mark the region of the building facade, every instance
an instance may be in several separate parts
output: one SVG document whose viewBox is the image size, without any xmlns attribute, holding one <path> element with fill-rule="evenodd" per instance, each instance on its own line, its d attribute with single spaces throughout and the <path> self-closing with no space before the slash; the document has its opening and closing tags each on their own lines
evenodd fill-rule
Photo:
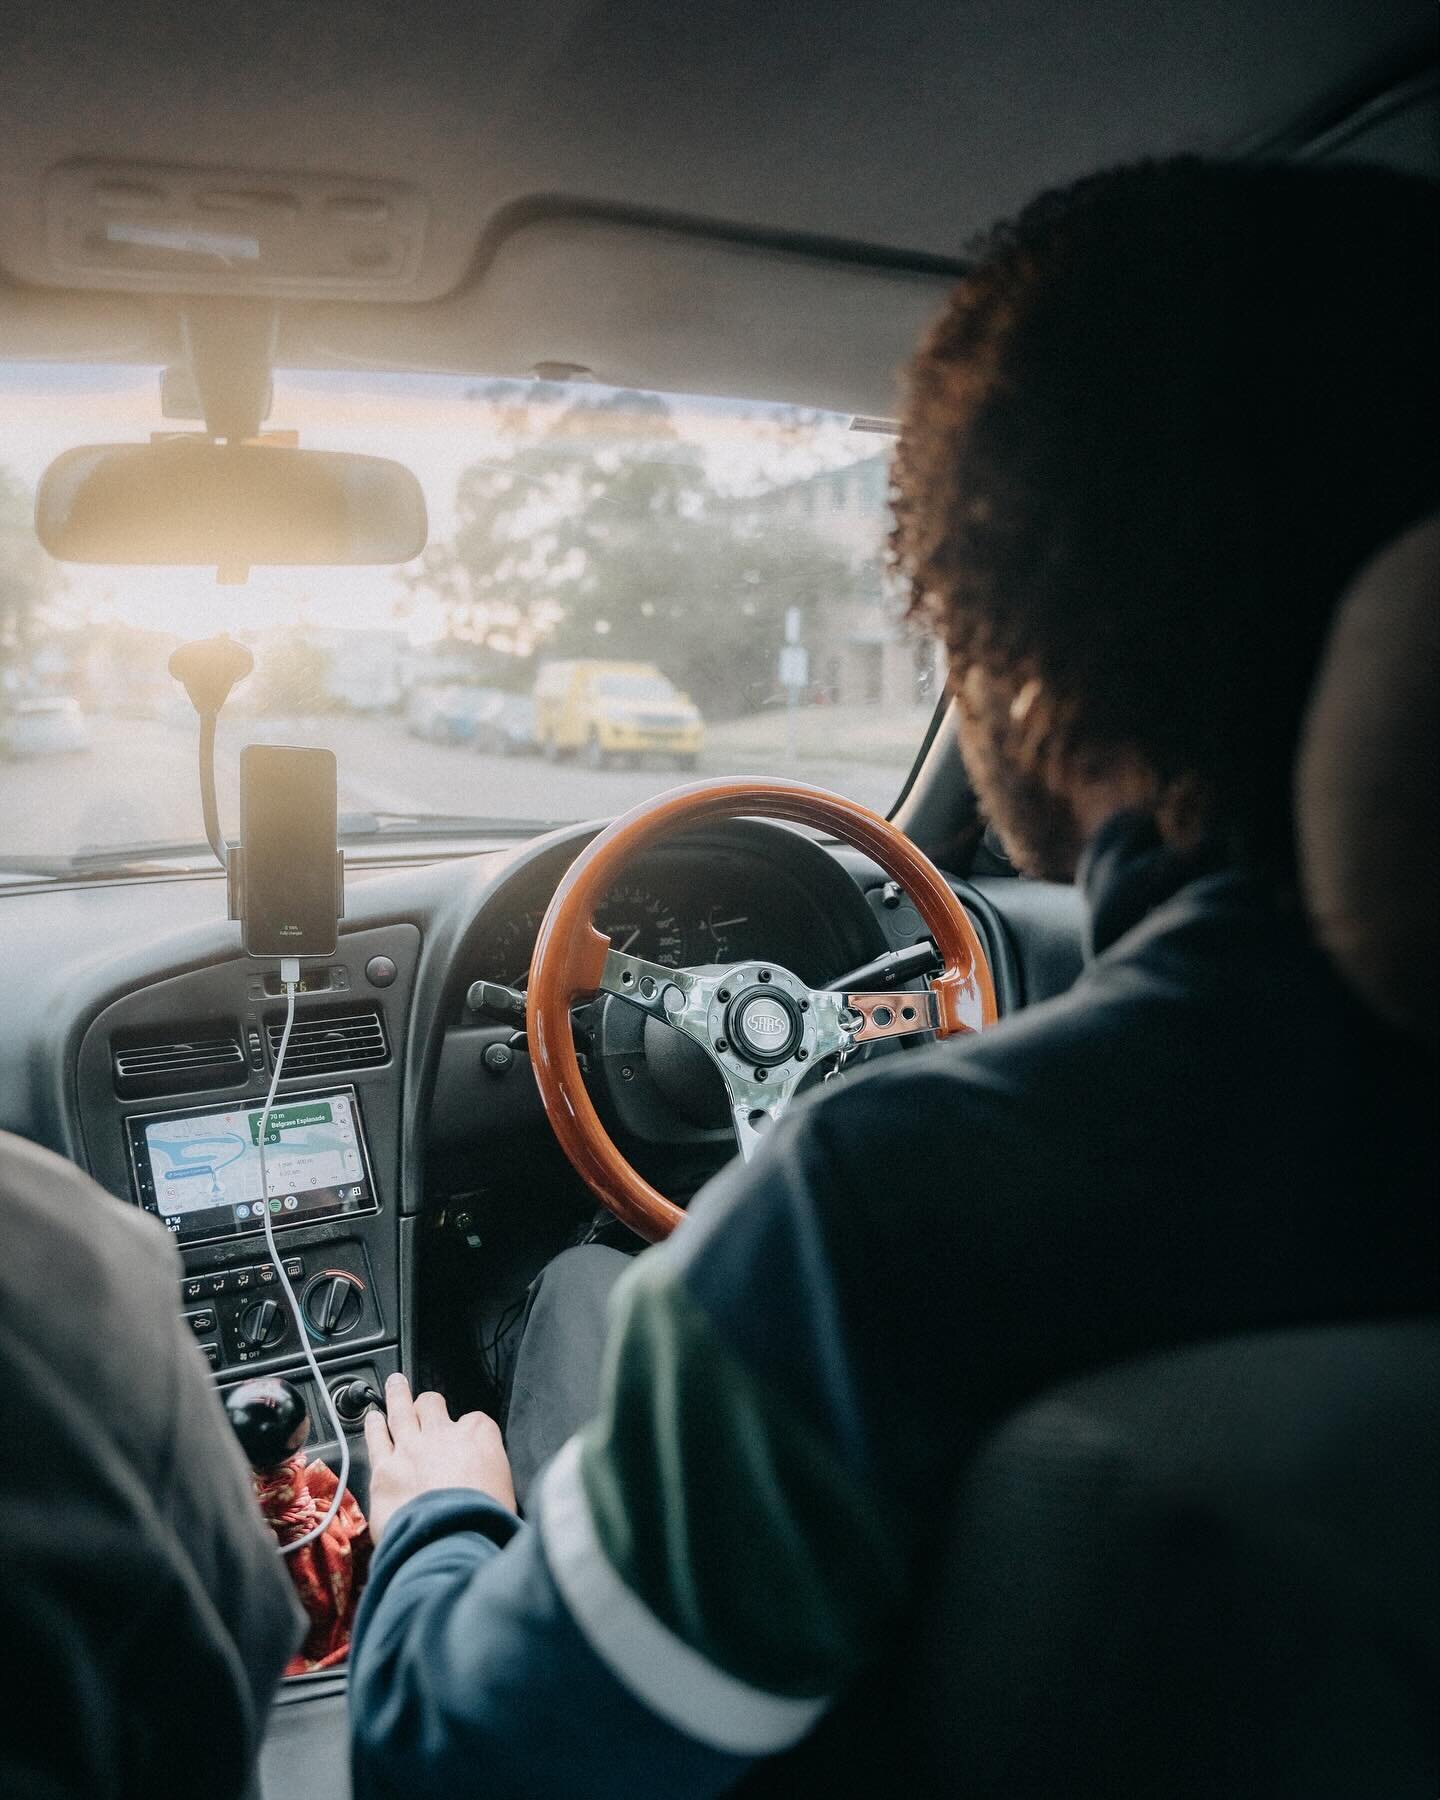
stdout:
<svg viewBox="0 0 1440 1800">
<path fill-rule="evenodd" d="M 888 496 L 890 457 L 886 452 L 781 485 L 733 503 L 743 527 L 771 534 L 793 523 L 848 560 L 857 576 L 848 595 L 832 600 L 820 600 L 808 615 L 802 639 L 808 655 L 811 698 L 836 703 L 900 706 L 921 702 L 933 704 L 940 688 L 940 653 L 931 639 L 919 639 L 902 624 L 900 600 L 885 577 L 885 546 L 890 524 Z"/>
</svg>

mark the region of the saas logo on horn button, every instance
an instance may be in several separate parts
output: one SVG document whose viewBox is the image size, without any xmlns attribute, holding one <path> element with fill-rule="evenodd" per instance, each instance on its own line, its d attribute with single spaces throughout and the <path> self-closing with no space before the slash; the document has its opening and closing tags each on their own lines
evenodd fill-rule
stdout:
<svg viewBox="0 0 1440 1800">
<path fill-rule="evenodd" d="M 743 992 L 732 1005 L 729 1022 L 729 1033 L 732 1041 L 742 1056 L 764 1064 L 779 1063 L 791 1053 L 799 1037 L 799 1019 L 787 996 L 767 987 Z"/>
<path fill-rule="evenodd" d="M 784 1009 L 773 999 L 767 997 L 748 1004 L 744 1014 L 744 1029 L 747 1037 L 769 1049 L 775 1048 L 787 1038 L 790 1030 L 790 1021 Z"/>
</svg>

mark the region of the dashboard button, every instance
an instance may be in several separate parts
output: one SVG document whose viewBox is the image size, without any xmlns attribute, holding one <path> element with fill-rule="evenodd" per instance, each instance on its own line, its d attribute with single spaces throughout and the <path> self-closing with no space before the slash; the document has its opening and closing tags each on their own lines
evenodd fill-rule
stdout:
<svg viewBox="0 0 1440 1800">
<path fill-rule="evenodd" d="M 251 1302 L 242 1312 L 237 1321 L 237 1332 L 242 1344 L 251 1350 L 259 1350 L 278 1344 L 286 1334 L 287 1322 L 285 1314 L 275 1300 L 268 1298 Z"/>
<path fill-rule="evenodd" d="M 286 1276 L 293 1280 L 304 1275 L 304 1263 L 301 1257 L 295 1256 L 283 1259 L 283 1266 Z"/>
<path fill-rule="evenodd" d="M 200 1346 L 211 1368 L 215 1369 L 220 1366 L 221 1356 L 219 1346 L 211 1342 Z"/>
<path fill-rule="evenodd" d="M 198 1311 L 187 1313 L 185 1317 L 195 1335 L 201 1335 L 215 1331 L 217 1322 L 215 1311 L 208 1307 Z"/>
<path fill-rule="evenodd" d="M 383 988 L 392 985 L 398 976 L 398 966 L 389 956 L 377 955 L 370 958 L 365 965 L 365 973 L 372 986 Z"/>
<path fill-rule="evenodd" d="M 189 1302 L 202 1298 L 207 1290 L 201 1277 L 190 1277 L 183 1281 L 181 1285 L 182 1300 Z"/>
<path fill-rule="evenodd" d="M 219 1295 L 230 1291 L 231 1277 L 225 1273 L 213 1273 L 203 1278 L 204 1284 L 204 1292 L 211 1295 Z"/>
<path fill-rule="evenodd" d="M 320 1338 L 329 1339 L 347 1332 L 359 1322 L 363 1308 L 363 1287 L 357 1278 L 345 1271 L 325 1271 L 315 1277 L 302 1296 L 302 1305 L 307 1322 Z"/>
</svg>

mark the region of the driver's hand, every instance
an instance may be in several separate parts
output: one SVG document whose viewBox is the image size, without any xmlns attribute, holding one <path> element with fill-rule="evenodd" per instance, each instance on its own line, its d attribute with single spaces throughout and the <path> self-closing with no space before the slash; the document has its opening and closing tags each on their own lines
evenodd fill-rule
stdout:
<svg viewBox="0 0 1440 1800">
<path fill-rule="evenodd" d="M 477 1489 L 514 1512 L 516 1504 L 509 1462 L 495 1421 L 477 1410 L 452 1421 L 442 1395 L 427 1391 L 414 1398 L 404 1375 L 394 1374 L 386 1382 L 387 1417 L 374 1408 L 365 1416 L 365 1434 L 371 1465 L 369 1521 L 373 1540 L 378 1543 L 396 1509 L 424 1492 L 456 1487 Z"/>
</svg>

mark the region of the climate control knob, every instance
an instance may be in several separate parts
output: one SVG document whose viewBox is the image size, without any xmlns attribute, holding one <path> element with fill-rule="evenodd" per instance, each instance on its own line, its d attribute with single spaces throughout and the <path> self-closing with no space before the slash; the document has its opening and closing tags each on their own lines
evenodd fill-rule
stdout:
<svg viewBox="0 0 1440 1800">
<path fill-rule="evenodd" d="M 302 1296 L 301 1304 L 307 1323 L 318 1337 L 327 1339 L 342 1335 L 354 1327 L 361 1317 L 364 1288 L 358 1278 L 345 1271 L 321 1271 L 307 1285 Z"/>
<path fill-rule="evenodd" d="M 259 1350 L 277 1345 L 285 1335 L 287 1322 L 284 1310 L 273 1298 L 264 1298 L 251 1303 L 242 1310 L 236 1321 L 236 1330 L 241 1343 L 248 1349 Z"/>
</svg>

